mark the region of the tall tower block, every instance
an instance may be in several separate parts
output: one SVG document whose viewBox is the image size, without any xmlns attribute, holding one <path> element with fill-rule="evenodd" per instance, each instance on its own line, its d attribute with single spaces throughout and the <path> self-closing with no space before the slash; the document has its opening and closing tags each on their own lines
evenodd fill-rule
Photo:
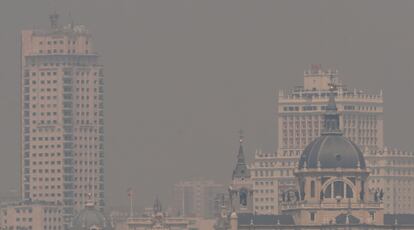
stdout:
<svg viewBox="0 0 414 230">
<path fill-rule="evenodd" d="M 68 222 L 76 211 L 84 207 L 90 193 L 98 208 L 103 208 L 105 204 L 104 197 L 104 126 L 103 97 L 104 79 L 102 66 L 98 62 L 99 56 L 92 47 L 93 40 L 91 35 L 85 26 L 72 24 L 65 26 L 60 26 L 58 22 L 58 14 L 50 15 L 51 28 L 42 30 L 25 30 L 21 32 L 20 40 L 21 56 L 20 111 L 20 188 L 22 200 L 41 200 L 55 202 L 64 206 L 63 211 Z"/>
</svg>

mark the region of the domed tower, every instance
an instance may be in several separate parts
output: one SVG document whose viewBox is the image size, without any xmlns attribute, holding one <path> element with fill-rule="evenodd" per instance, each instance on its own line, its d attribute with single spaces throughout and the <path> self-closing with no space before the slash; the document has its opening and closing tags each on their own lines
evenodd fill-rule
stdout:
<svg viewBox="0 0 414 230">
<path fill-rule="evenodd" d="M 344 224 L 349 223 L 353 224 L 366 223 L 383 224 L 383 209 L 381 199 L 379 199 L 379 194 L 370 194 L 367 186 L 369 171 L 366 167 L 364 156 L 358 146 L 343 136 L 339 126 L 339 115 L 335 101 L 335 84 L 330 84 L 331 90 L 328 104 L 326 107 L 325 119 L 324 124 L 325 128 L 321 135 L 307 146 L 300 157 L 299 166 L 295 171 L 295 175 L 298 181 L 298 190 L 293 194 L 282 194 L 282 212 L 293 216 L 296 224 L 304 225 L 321 224 Z"/>
<path fill-rule="evenodd" d="M 72 222 L 72 224 L 70 228 L 72 230 L 112 230 L 112 227 L 108 219 L 99 211 L 95 208 L 95 204 L 90 195 L 89 200 L 86 204 L 84 209 L 79 212 L 74 218 Z"/>
</svg>

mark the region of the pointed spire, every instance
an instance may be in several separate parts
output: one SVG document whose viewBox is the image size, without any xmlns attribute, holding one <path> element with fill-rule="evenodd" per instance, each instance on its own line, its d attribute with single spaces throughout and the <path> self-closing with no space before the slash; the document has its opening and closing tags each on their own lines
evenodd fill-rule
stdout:
<svg viewBox="0 0 414 230">
<path fill-rule="evenodd" d="M 243 135 L 243 131 L 241 130 L 239 131 L 240 135 L 239 142 L 240 142 L 238 154 L 237 159 L 238 157 L 238 162 L 242 161 L 245 162 L 244 152 L 243 147 L 244 138 Z"/>
<path fill-rule="evenodd" d="M 162 211 L 162 206 L 160 201 L 158 197 L 159 196 L 157 196 L 154 202 L 153 208 L 154 214 L 161 213 Z"/>
<path fill-rule="evenodd" d="M 324 121 L 325 129 L 322 133 L 322 135 L 340 135 L 342 134 L 339 127 L 339 115 L 335 99 L 335 91 L 337 91 L 337 86 L 333 81 L 333 76 L 331 76 L 331 81 L 329 84 L 330 87 L 329 92 L 329 99 L 328 103 L 326 107 L 326 111 L 324 117 Z"/>
<path fill-rule="evenodd" d="M 240 145 L 239 144 L 239 149 L 237 157 L 237 164 L 235 169 L 234 169 L 232 178 L 234 179 L 237 178 L 242 179 L 246 178 L 250 178 L 250 174 L 247 167 L 244 154 L 243 143 L 244 142 L 243 131 L 240 131 L 240 137 L 239 141 Z"/>
<path fill-rule="evenodd" d="M 55 12 L 49 16 L 51 27 L 52 29 L 56 29 L 58 28 L 58 24 L 59 14 L 58 14 Z"/>
<path fill-rule="evenodd" d="M 69 11 L 68 15 L 70 23 L 70 28 L 73 29 L 75 25 L 74 22 L 73 18 L 70 11 Z"/>
</svg>

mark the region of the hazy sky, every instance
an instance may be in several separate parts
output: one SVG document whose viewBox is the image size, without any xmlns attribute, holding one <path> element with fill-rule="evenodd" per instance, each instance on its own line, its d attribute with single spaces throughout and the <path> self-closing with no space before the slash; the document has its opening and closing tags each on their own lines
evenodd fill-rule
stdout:
<svg viewBox="0 0 414 230">
<path fill-rule="evenodd" d="M 21 29 L 45 28 L 49 26 L 48 15 L 54 11 L 61 13 L 61 23 L 68 23 L 69 12 L 76 23 L 85 24 L 94 35 L 95 47 L 102 56 L 105 72 L 105 117 L 107 198 L 109 205 L 127 205 L 126 189 L 132 186 L 137 196 L 136 200 L 139 207 L 150 205 L 157 194 L 168 204 L 171 197 L 172 185 L 181 179 L 205 178 L 228 184 L 235 163 L 239 128 L 245 131 L 247 154 L 251 157 L 255 149 L 272 152 L 276 150 L 276 112 L 277 90 L 302 84 L 303 72 L 311 64 L 321 64 L 326 67 L 338 68 L 343 82 L 348 86 L 375 90 L 384 89 L 385 105 L 385 141 L 387 145 L 414 151 L 413 131 L 414 103 L 414 1 L 360 1 L 338 1 L 214 0 L 33 0 L 0 0 L 0 144 L 1 148 L 0 173 L 0 194 L 18 187 L 18 89 L 19 70 L 18 35 Z"/>
</svg>

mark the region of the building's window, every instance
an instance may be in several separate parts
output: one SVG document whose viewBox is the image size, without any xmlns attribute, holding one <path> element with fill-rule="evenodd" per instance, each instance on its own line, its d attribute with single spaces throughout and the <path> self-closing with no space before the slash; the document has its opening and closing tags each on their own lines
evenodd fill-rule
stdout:
<svg viewBox="0 0 414 230">
<path fill-rule="evenodd" d="M 310 183 L 311 189 L 311 197 L 314 198 L 315 196 L 315 181 L 311 181 L 311 185 Z"/>
<path fill-rule="evenodd" d="M 370 212 L 369 213 L 372 221 L 376 220 L 375 219 L 375 211 L 372 211 Z"/>
<path fill-rule="evenodd" d="M 343 195 L 344 191 L 344 183 L 341 181 L 335 181 L 334 184 L 334 198 L 339 197 L 337 196 L 344 197 Z"/>
<path fill-rule="evenodd" d="M 353 198 L 353 194 L 352 187 L 342 181 L 336 181 L 327 186 L 327 187 L 324 192 L 324 197 L 327 198 L 338 198 L 336 197 L 345 198 Z"/>
<path fill-rule="evenodd" d="M 310 221 L 313 222 L 315 221 L 315 212 L 310 212 Z"/>
</svg>

